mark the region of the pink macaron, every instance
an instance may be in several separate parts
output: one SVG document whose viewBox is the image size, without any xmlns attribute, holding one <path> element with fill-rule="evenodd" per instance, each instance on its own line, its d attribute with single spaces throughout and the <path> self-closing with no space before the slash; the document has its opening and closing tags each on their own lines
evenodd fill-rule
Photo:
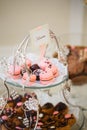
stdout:
<svg viewBox="0 0 87 130">
<path fill-rule="evenodd" d="M 9 68 L 8 72 L 12 75 L 19 75 L 21 71 L 21 67 L 18 65 L 14 65 L 16 66 L 11 65 Z"/>
<path fill-rule="evenodd" d="M 48 67 L 51 63 L 49 59 L 45 59 L 45 58 L 42 60 L 41 61 L 39 64 L 40 68 L 43 70 L 45 70 L 47 66 Z"/>
<path fill-rule="evenodd" d="M 56 66 L 55 65 L 51 65 L 49 66 L 44 70 L 47 71 L 52 71 L 53 75 L 56 75 L 58 72 L 58 70 Z"/>
<path fill-rule="evenodd" d="M 40 74 L 40 80 L 44 81 L 48 81 L 54 78 L 52 71 L 45 71 L 41 73 Z"/>
<path fill-rule="evenodd" d="M 30 77 L 30 79 L 28 79 L 32 82 L 35 82 L 36 80 L 36 75 L 35 74 L 31 74 Z"/>
</svg>

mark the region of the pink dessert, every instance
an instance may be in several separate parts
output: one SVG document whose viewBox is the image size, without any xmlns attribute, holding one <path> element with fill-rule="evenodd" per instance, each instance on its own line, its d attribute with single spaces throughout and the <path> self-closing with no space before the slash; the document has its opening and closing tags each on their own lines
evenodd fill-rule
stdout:
<svg viewBox="0 0 87 130">
<path fill-rule="evenodd" d="M 36 80 L 36 75 L 32 74 L 31 76 L 30 74 L 30 80 L 31 82 L 35 82 Z"/>
<path fill-rule="evenodd" d="M 21 67 L 17 65 L 14 67 L 12 64 L 9 68 L 9 73 L 13 75 L 19 75 L 21 70 Z"/>
<path fill-rule="evenodd" d="M 9 68 L 8 73 L 15 79 L 21 78 L 20 77 L 21 67 L 17 65 L 14 67 L 12 64 Z"/>
<path fill-rule="evenodd" d="M 30 59 L 26 59 L 26 60 L 24 64 L 21 65 L 22 69 L 23 68 L 25 67 L 25 63 L 26 63 L 26 65 L 29 69 L 32 64 L 31 60 Z"/>
<path fill-rule="evenodd" d="M 54 78 L 52 71 L 45 71 L 41 73 L 40 74 L 40 80 L 44 81 L 48 81 Z"/>
<path fill-rule="evenodd" d="M 49 59 L 43 59 L 40 63 L 39 65 L 42 70 L 45 70 L 47 66 L 48 67 L 50 64 L 51 66 L 51 63 Z"/>
<path fill-rule="evenodd" d="M 23 75 L 23 80 L 28 80 L 28 78 L 30 82 L 35 82 L 36 80 L 36 75 L 33 74 L 29 75 L 28 74 L 26 71 Z"/>
<path fill-rule="evenodd" d="M 17 105 L 18 106 L 20 106 L 18 107 L 22 106 L 23 103 L 22 102 L 18 102 Z"/>
<path fill-rule="evenodd" d="M 46 71 L 52 71 L 53 75 L 56 75 L 56 73 L 58 77 L 58 70 L 56 66 L 52 64 L 53 65 L 48 66 L 45 70 Z"/>
<path fill-rule="evenodd" d="M 7 120 L 8 118 L 8 116 L 4 115 L 2 117 L 3 120 Z"/>
<path fill-rule="evenodd" d="M 52 63 L 49 59 L 43 58 L 42 59 L 40 63 L 34 63 L 33 65 L 30 59 L 26 59 L 26 64 L 20 65 L 22 66 L 16 65 L 15 66 L 15 67 L 11 65 L 9 68 L 8 73 L 9 71 L 10 77 L 13 77 L 13 79 L 19 79 L 19 77 L 22 81 L 22 83 L 30 86 L 36 82 L 37 81 L 38 81 L 42 84 L 46 84 L 46 85 L 52 82 L 54 82 L 55 79 L 58 75 L 59 77 L 59 72 L 57 66 Z"/>
<path fill-rule="evenodd" d="M 71 118 L 71 114 L 66 114 L 65 117 L 66 119 Z"/>
</svg>

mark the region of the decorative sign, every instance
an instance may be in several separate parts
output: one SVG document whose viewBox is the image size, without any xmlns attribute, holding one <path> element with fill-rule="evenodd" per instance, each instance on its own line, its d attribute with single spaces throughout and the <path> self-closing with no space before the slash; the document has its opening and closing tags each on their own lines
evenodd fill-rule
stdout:
<svg viewBox="0 0 87 130">
<path fill-rule="evenodd" d="M 37 111 L 38 109 L 38 101 L 37 100 L 33 98 L 28 98 L 30 99 L 24 102 L 26 103 L 24 103 L 27 109 L 29 110 L 33 110 Z"/>
<path fill-rule="evenodd" d="M 46 25 L 40 26 L 30 31 L 31 44 L 35 44 L 40 46 L 42 44 L 49 44 L 50 40 L 49 28 L 48 24 L 44 24 Z"/>
</svg>

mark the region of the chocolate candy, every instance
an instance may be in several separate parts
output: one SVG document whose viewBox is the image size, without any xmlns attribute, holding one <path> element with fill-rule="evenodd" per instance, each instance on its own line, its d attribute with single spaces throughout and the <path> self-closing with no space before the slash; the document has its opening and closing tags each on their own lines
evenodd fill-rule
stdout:
<svg viewBox="0 0 87 130">
<path fill-rule="evenodd" d="M 37 69 L 39 69 L 41 68 L 37 65 L 39 64 L 32 64 L 34 65 L 30 66 L 30 69 L 32 72 Z"/>
</svg>

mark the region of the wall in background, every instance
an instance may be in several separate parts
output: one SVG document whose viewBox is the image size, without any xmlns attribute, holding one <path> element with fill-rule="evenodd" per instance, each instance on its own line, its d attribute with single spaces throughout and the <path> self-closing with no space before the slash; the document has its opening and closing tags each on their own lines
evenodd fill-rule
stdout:
<svg viewBox="0 0 87 130">
<path fill-rule="evenodd" d="M 8 44 L 9 45 L 13 45 L 19 43 L 29 31 L 30 30 L 40 25 L 47 24 L 47 23 L 49 24 L 51 29 L 58 35 L 64 33 L 69 32 L 69 20 L 70 0 L 0 0 L 0 44 L 4 45 Z"/>
<path fill-rule="evenodd" d="M 0 46 L 8 45 L 8 47 L 10 46 L 14 46 L 22 41 L 26 34 L 28 34 L 30 30 L 40 25 L 46 24 L 48 23 L 51 29 L 58 35 L 65 33 L 69 33 L 73 31 L 76 32 L 80 31 L 87 32 L 87 5 L 84 6 L 83 0 L 0 0 Z M 75 3 L 75 7 L 74 5 Z M 80 21 L 81 19 L 81 23 Z M 78 23 L 79 21 L 79 25 Z"/>
</svg>

